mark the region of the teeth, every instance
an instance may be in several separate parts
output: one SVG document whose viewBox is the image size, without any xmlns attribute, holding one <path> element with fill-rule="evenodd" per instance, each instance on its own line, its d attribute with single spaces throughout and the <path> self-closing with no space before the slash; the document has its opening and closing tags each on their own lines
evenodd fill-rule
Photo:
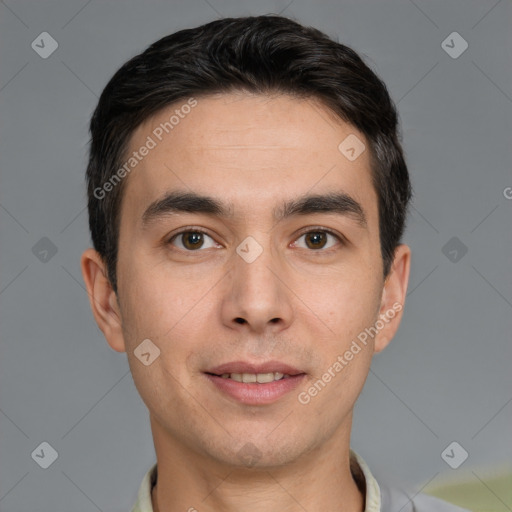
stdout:
<svg viewBox="0 0 512 512">
<path fill-rule="evenodd" d="M 258 383 L 265 383 L 272 382 L 275 380 L 274 373 L 267 373 L 265 374 L 258 374 L 256 375 L 256 379 Z"/>
<path fill-rule="evenodd" d="M 268 373 L 253 374 L 249 373 L 232 373 L 230 374 L 226 373 L 221 375 L 221 378 L 225 379 L 230 378 L 238 382 L 245 383 L 267 383 L 272 382 L 276 380 L 280 380 L 284 378 L 288 378 L 290 376 L 279 372 L 272 372 Z"/>
</svg>

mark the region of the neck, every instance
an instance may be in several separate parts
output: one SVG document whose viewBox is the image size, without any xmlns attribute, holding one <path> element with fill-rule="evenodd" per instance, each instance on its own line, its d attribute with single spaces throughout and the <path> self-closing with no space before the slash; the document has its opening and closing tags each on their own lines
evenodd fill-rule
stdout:
<svg viewBox="0 0 512 512">
<path fill-rule="evenodd" d="M 363 512 L 365 505 L 364 490 L 360 490 L 354 480 L 350 467 L 349 436 L 343 436 L 339 439 L 329 441 L 322 446 L 303 455 L 300 459 L 278 466 L 255 467 L 251 468 L 225 464 L 193 451 L 169 438 L 169 434 L 152 421 L 153 434 L 156 448 L 158 473 L 157 482 L 152 491 L 153 512 L 174 512 L 183 511 L 214 512 L 218 511 L 235 512 L 246 510 L 253 512 L 291 512 L 299 509 L 312 510 L 333 510 L 341 512 Z"/>
</svg>

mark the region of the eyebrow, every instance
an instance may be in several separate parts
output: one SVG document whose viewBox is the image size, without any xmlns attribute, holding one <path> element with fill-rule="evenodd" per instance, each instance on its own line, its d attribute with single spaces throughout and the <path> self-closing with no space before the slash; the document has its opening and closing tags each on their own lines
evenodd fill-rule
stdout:
<svg viewBox="0 0 512 512">
<path fill-rule="evenodd" d="M 340 192 L 332 192 L 327 194 L 307 195 L 291 200 L 285 201 L 280 207 L 273 210 L 274 219 L 278 222 L 289 217 L 299 215 L 306 215 L 316 213 L 332 213 L 346 216 L 353 219 L 362 227 L 367 227 L 367 219 L 364 211 L 360 203 L 346 193 Z M 233 205 L 224 203 L 212 197 L 189 192 L 172 191 L 168 193 L 162 198 L 152 202 L 142 215 L 143 228 L 159 219 L 175 213 L 200 213 L 230 219 L 234 217 Z"/>
</svg>

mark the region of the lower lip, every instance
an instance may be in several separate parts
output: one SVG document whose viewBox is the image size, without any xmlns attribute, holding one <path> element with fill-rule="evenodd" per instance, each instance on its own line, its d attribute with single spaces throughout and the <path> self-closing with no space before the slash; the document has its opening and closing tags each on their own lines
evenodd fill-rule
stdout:
<svg viewBox="0 0 512 512">
<path fill-rule="evenodd" d="M 238 382 L 229 378 L 224 378 L 209 374 L 204 374 L 219 390 L 244 404 L 251 405 L 261 405 L 273 403 L 288 393 L 292 391 L 298 386 L 305 376 L 305 374 L 301 374 L 267 383 L 246 383 Z"/>
</svg>

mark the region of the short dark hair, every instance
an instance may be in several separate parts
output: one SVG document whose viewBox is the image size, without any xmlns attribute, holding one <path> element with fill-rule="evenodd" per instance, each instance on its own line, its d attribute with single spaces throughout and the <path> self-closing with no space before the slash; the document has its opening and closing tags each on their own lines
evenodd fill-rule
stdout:
<svg viewBox="0 0 512 512">
<path fill-rule="evenodd" d="M 385 85 L 351 48 L 334 41 L 318 30 L 277 15 L 225 18 L 191 29 L 182 30 L 161 39 L 127 62 L 116 72 L 103 91 L 90 123 L 91 141 L 87 174 L 89 225 L 94 246 L 105 262 L 110 283 L 117 294 L 117 276 L 116 269 L 121 208 L 124 180 L 109 189 L 109 194 L 97 193 L 112 178 L 123 162 L 132 134 L 140 124 L 169 104 L 195 96 L 242 91 L 262 94 L 283 93 L 302 98 L 314 98 L 343 120 L 364 134 L 369 143 L 373 182 L 378 198 L 380 244 L 385 277 L 389 272 L 396 248 L 403 233 L 411 188 L 408 172 L 399 138 L 397 112 Z"/>
</svg>

